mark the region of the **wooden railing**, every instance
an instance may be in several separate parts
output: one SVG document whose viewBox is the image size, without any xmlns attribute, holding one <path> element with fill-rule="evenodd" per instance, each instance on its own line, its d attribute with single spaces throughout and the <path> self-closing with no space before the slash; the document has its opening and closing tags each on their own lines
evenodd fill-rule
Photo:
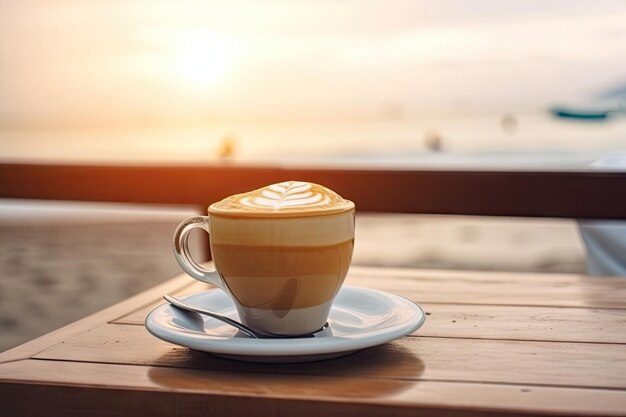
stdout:
<svg viewBox="0 0 626 417">
<path fill-rule="evenodd" d="M 432 170 L 407 169 L 270 166 L 256 166 L 229 164 L 194 166 L 131 166 L 26 164 L 4 163 L 0 165 L 0 198 L 40 199 L 194 205 L 204 211 L 209 204 L 229 195 L 286 180 L 303 180 L 323 184 L 355 202 L 359 211 L 437 214 L 572 218 L 587 219 L 626 219 L 626 173 L 610 172 L 490 171 Z"/>
</svg>

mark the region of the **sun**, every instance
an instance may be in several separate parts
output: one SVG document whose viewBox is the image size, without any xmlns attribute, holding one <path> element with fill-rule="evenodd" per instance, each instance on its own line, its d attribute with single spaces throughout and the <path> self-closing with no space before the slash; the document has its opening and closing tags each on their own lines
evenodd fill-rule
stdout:
<svg viewBox="0 0 626 417">
<path fill-rule="evenodd" d="M 176 70 L 182 81 L 193 87 L 208 87 L 214 85 L 221 80 L 232 66 L 235 60 L 237 48 L 233 41 L 214 34 L 202 32 L 191 32 L 183 34 L 177 43 L 176 64 Z"/>
</svg>

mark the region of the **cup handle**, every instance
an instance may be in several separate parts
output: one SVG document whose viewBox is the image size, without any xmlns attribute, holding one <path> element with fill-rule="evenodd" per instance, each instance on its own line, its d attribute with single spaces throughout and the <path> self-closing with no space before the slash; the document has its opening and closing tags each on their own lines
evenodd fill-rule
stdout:
<svg viewBox="0 0 626 417">
<path fill-rule="evenodd" d="M 173 243 L 175 258 L 182 269 L 194 279 L 213 285 L 223 290 L 224 288 L 221 278 L 216 270 L 209 270 L 203 267 L 196 262 L 191 255 L 188 242 L 189 234 L 193 229 L 198 228 L 204 229 L 208 233 L 210 233 L 209 221 L 209 217 L 205 216 L 192 216 L 182 221 L 178 226 L 174 234 Z"/>
</svg>

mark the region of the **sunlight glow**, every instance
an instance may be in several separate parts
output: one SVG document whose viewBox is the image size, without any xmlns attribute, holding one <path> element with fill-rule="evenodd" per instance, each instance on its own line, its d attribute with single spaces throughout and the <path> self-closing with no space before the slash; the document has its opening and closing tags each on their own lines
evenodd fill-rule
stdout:
<svg viewBox="0 0 626 417">
<path fill-rule="evenodd" d="M 209 87 L 220 81 L 235 62 L 238 48 L 234 41 L 217 35 L 205 32 L 190 32 L 182 35 L 176 45 L 175 62 L 177 74 L 183 81 L 193 87 Z"/>
</svg>

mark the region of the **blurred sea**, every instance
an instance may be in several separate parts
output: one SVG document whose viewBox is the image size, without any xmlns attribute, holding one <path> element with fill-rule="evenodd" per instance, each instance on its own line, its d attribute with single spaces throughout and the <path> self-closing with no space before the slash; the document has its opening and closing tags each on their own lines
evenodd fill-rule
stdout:
<svg viewBox="0 0 626 417">
<path fill-rule="evenodd" d="M 116 129 L 39 129 L 0 130 L 0 160 L 7 161 L 117 163 L 199 163 L 213 161 L 225 155 L 236 161 L 297 163 L 322 161 L 339 164 L 361 163 L 418 166 L 448 166 L 523 167 L 580 168 L 604 154 L 626 150 L 626 116 L 617 116 L 605 122 L 583 122 L 557 119 L 545 112 L 515 115 L 511 114 L 427 118 L 345 123 L 245 124 L 222 123 L 196 127 Z"/>
</svg>

